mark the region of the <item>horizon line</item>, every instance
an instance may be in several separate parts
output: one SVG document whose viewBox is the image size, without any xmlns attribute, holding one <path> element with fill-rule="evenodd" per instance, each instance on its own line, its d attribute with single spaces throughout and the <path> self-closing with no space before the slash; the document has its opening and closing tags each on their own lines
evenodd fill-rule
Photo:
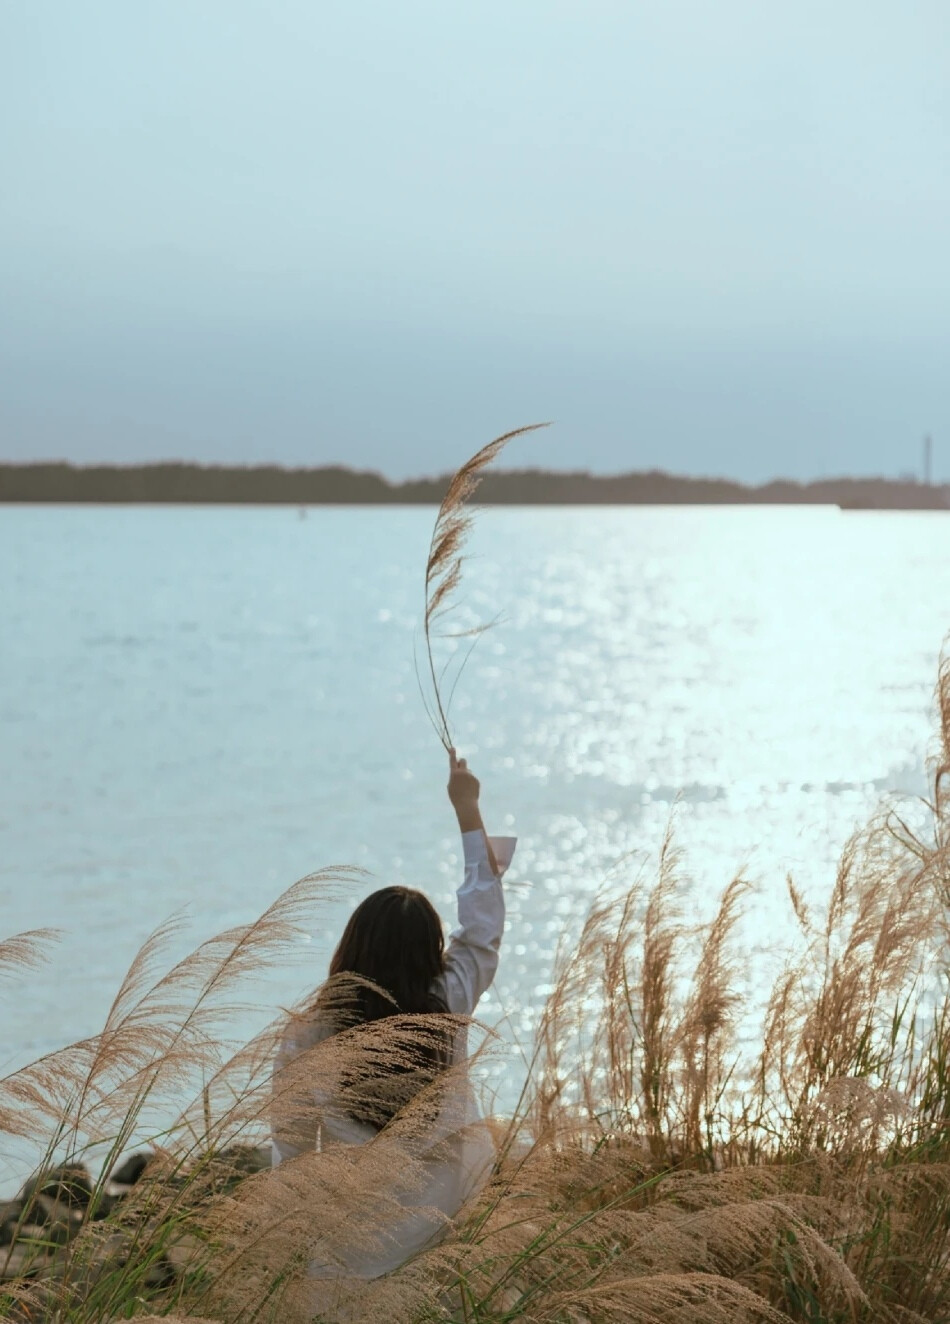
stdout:
<svg viewBox="0 0 950 1324">
<path fill-rule="evenodd" d="M 379 469 L 359 468 L 337 461 L 308 465 L 268 461 L 228 462 L 176 459 L 159 459 L 128 461 L 77 461 L 60 458 L 21 460 L 0 458 L 0 470 L 48 469 L 64 468 L 77 472 L 105 471 L 123 473 L 166 468 L 177 468 L 219 473 L 235 472 L 242 473 L 265 472 L 291 474 L 345 473 L 357 477 L 377 480 L 392 488 L 448 481 L 455 471 L 451 469 L 395 479 Z M 750 491 L 780 485 L 802 488 L 828 483 L 873 482 L 898 485 L 940 488 L 950 486 L 950 479 L 925 478 L 909 472 L 889 475 L 882 473 L 835 473 L 804 479 L 777 475 L 758 481 L 711 473 L 683 473 L 657 467 L 599 472 L 583 468 L 567 469 L 532 466 L 512 467 L 500 466 L 486 472 L 485 478 L 510 476 L 585 480 L 599 482 L 614 482 L 637 477 L 659 477 L 694 483 L 727 483 Z"/>
</svg>

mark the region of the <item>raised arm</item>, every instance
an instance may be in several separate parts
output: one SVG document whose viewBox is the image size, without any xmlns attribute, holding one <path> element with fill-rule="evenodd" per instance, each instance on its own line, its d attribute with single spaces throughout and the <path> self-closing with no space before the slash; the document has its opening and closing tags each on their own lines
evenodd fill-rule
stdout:
<svg viewBox="0 0 950 1324">
<path fill-rule="evenodd" d="M 481 996 L 491 983 L 497 968 L 505 915 L 504 897 L 501 884 L 501 874 L 484 827 L 479 806 L 480 784 L 463 759 L 458 760 L 454 749 L 450 751 L 449 798 L 455 810 L 462 836 L 464 867 L 463 881 L 458 891 L 458 926 L 451 935 L 445 958 L 444 988 L 449 1011 L 461 1015 L 472 1015 Z"/>
</svg>

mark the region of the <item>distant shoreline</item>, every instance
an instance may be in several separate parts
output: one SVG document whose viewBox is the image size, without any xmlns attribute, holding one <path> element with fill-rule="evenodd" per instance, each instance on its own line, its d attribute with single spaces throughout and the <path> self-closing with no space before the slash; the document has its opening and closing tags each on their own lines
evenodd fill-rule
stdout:
<svg viewBox="0 0 950 1324">
<path fill-rule="evenodd" d="M 209 466 L 171 462 L 129 466 L 82 466 L 55 462 L 32 464 L 0 464 L 0 504 L 129 504 L 328 505 L 437 505 L 446 490 L 450 475 L 393 482 L 379 474 L 334 466 L 307 469 L 270 466 Z M 803 484 L 781 479 L 757 486 L 722 479 L 679 476 L 656 470 L 604 476 L 581 472 L 513 470 L 486 473 L 478 492 L 479 505 L 832 505 L 854 510 L 950 510 L 950 486 L 880 478 L 831 478 Z"/>
</svg>

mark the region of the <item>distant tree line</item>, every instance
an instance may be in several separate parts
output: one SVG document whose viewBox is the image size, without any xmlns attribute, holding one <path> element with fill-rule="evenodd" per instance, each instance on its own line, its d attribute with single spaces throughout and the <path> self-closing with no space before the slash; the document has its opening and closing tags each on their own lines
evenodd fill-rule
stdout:
<svg viewBox="0 0 950 1324">
<path fill-rule="evenodd" d="M 0 503 L 293 504 L 433 504 L 441 500 L 450 476 L 391 482 L 377 473 L 356 471 L 340 466 L 294 469 L 275 466 L 225 467 L 171 462 L 130 466 L 83 466 L 55 462 L 32 464 L 0 464 Z M 682 477 L 658 471 L 603 476 L 582 472 L 523 470 L 487 474 L 477 495 L 481 504 L 833 504 L 855 508 L 950 509 L 950 488 L 877 478 L 838 478 L 802 484 L 782 480 L 755 487 L 720 479 Z"/>
</svg>

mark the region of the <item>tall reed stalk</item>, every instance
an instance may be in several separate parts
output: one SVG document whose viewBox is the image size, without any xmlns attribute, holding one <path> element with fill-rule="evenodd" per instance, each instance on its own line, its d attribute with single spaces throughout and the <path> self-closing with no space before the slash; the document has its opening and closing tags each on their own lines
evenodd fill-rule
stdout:
<svg viewBox="0 0 950 1324">
<path fill-rule="evenodd" d="M 427 696 L 420 678 L 420 688 L 428 717 L 446 750 L 452 747 L 453 742 L 449 726 L 450 695 L 443 699 L 448 663 L 439 668 L 436 662 L 435 643 L 439 627 L 451 611 L 461 579 L 466 546 L 472 523 L 471 503 L 486 471 L 511 441 L 548 425 L 542 423 L 524 426 L 495 438 L 464 463 L 454 475 L 440 504 L 430 541 L 425 570 L 425 604 L 423 627 L 427 674 L 432 696 Z M 490 626 L 490 622 L 450 634 L 454 638 L 471 637 L 473 641 Z M 453 681 L 452 690 L 466 662 L 463 658 Z"/>
</svg>

